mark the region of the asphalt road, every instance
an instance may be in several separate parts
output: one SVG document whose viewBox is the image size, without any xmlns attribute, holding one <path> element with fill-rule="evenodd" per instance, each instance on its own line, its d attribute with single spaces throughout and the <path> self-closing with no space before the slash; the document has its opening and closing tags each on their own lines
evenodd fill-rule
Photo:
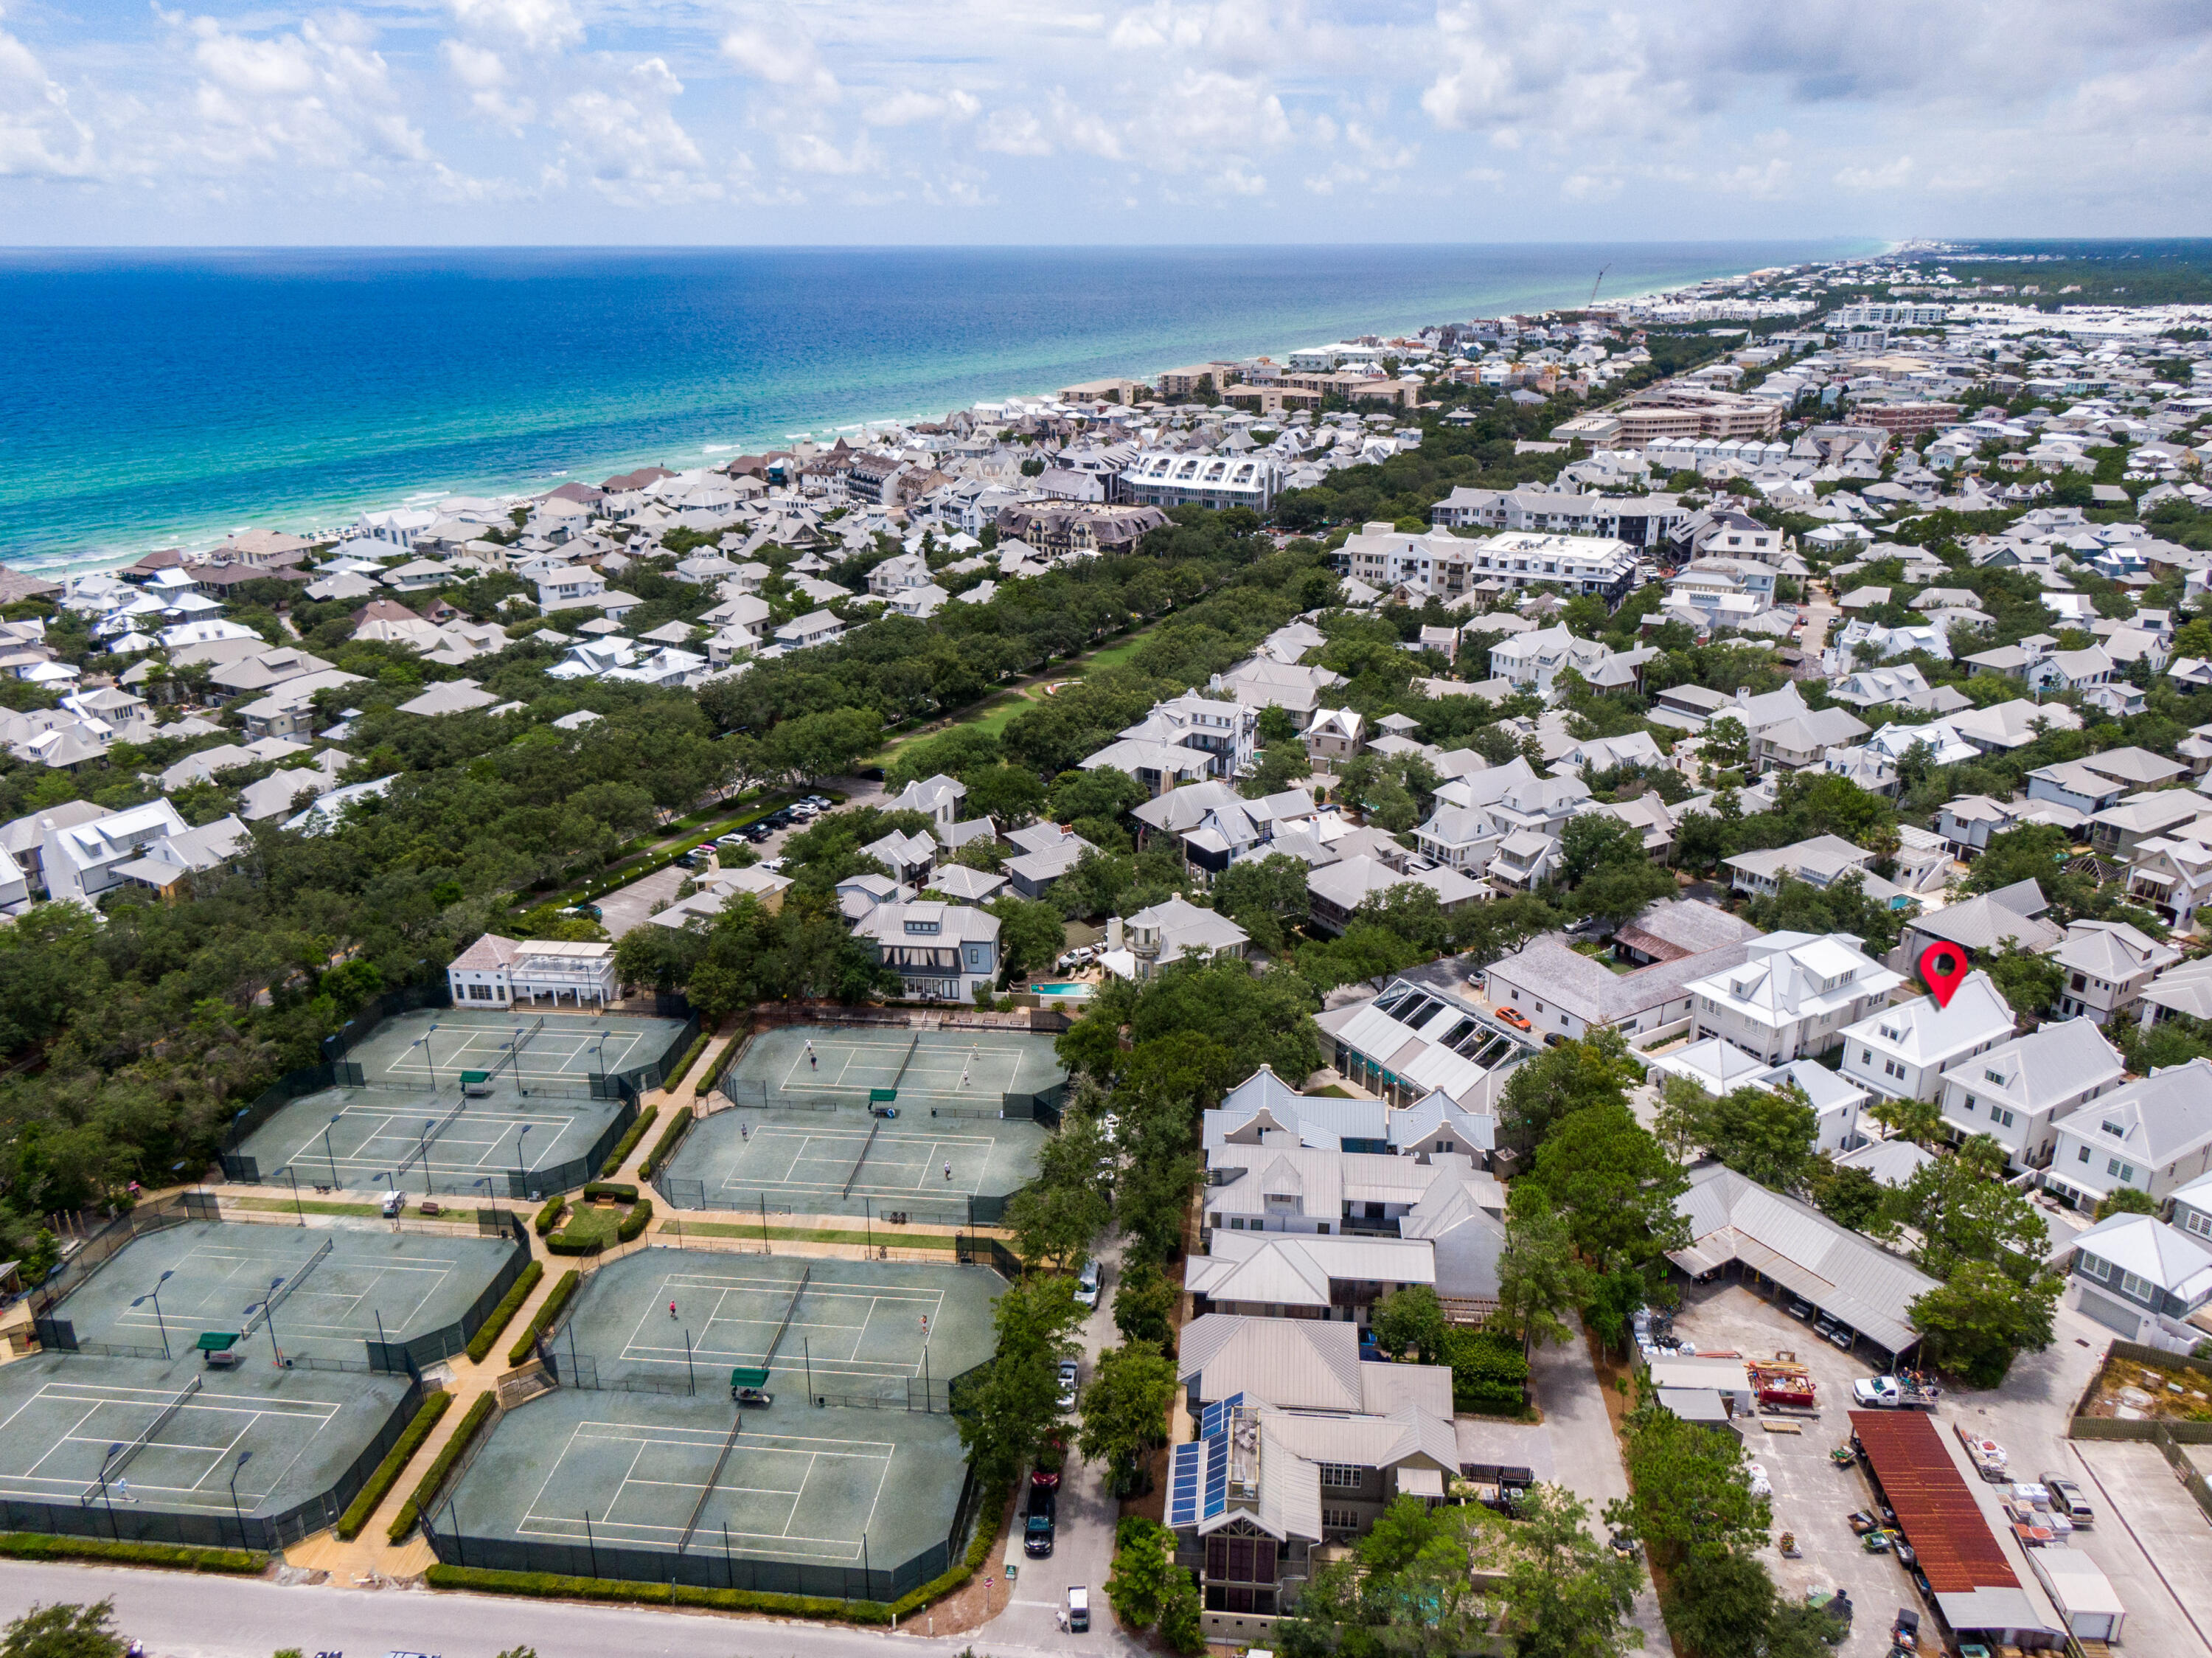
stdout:
<svg viewBox="0 0 2212 1658">
<path fill-rule="evenodd" d="M 532 1647 L 541 1658 L 879 1658 L 889 1650 L 952 1657 L 971 1642 L 750 1618 L 389 1588 L 362 1590 L 332 1585 L 287 1587 L 265 1580 L 236 1582 L 179 1573 L 63 1564 L 0 1563 L 0 1604 L 11 1616 L 35 1602 L 115 1600 L 117 1629 L 145 1642 L 149 1658 L 263 1658 L 286 1647 L 298 1647 L 313 1658 L 379 1658 L 395 1652 L 437 1658 L 489 1658 L 517 1646 Z M 993 1655 L 1026 1649 L 999 1635 L 995 1625 L 989 1641 Z M 1123 1653 L 1135 1650 L 1115 1636 L 1101 1638 Z"/>
</svg>

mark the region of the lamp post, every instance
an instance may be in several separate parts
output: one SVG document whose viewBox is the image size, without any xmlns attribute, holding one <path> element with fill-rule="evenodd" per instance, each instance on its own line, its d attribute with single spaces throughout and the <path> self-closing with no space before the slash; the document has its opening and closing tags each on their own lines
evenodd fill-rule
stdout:
<svg viewBox="0 0 2212 1658">
<path fill-rule="evenodd" d="M 409 1045 L 422 1048 L 428 1073 L 431 1088 L 434 1094 L 437 1088 L 435 1076 L 434 1051 L 430 1045 L 430 1038 L 439 1027 L 434 1023 L 423 1036 Z"/>
<path fill-rule="evenodd" d="M 527 1164 L 525 1146 L 525 1138 L 534 1125 L 524 1124 L 519 1131 L 517 1146 L 518 1177 L 526 1193 L 527 1190 Z"/>
<path fill-rule="evenodd" d="M 153 1303 L 157 1320 L 157 1328 L 160 1332 L 165 1361 L 172 1357 L 166 1336 L 166 1326 L 158 1302 L 159 1288 L 174 1274 L 173 1270 L 162 1271 L 153 1289 L 133 1301 L 130 1305 L 134 1308 L 149 1301 Z"/>
<path fill-rule="evenodd" d="M 432 1173 L 428 1160 L 427 1135 L 435 1125 L 434 1119 L 425 1119 L 418 1134 L 418 1141 L 422 1155 L 422 1165 L 425 1174 L 425 1197 L 433 1195 Z"/>
<path fill-rule="evenodd" d="M 283 1363 L 279 1335 L 274 1322 L 274 1296 L 276 1290 L 282 1288 L 285 1281 L 283 1277 L 271 1279 L 268 1294 L 260 1302 L 248 1306 L 245 1310 L 248 1316 L 258 1308 L 262 1312 L 269 1326 L 276 1362 L 280 1366 Z"/>
<path fill-rule="evenodd" d="M 326 1159 L 330 1167 L 333 1188 L 337 1188 L 340 1185 L 335 1167 L 335 1161 L 331 1143 L 331 1131 L 342 1118 L 343 1113 L 331 1117 L 323 1133 L 325 1140 Z"/>
<path fill-rule="evenodd" d="M 240 1472 L 254 1454 L 252 1450 L 240 1452 L 229 1479 L 229 1489 L 234 1515 L 240 1528 L 241 1550 L 248 1546 L 247 1536 L 236 1491 L 236 1481 Z"/>
<path fill-rule="evenodd" d="M 285 1170 L 295 1194 L 295 1217 L 304 1228 L 304 1212 L 297 1181 L 296 1172 L 291 1165 L 288 1164 Z"/>
</svg>

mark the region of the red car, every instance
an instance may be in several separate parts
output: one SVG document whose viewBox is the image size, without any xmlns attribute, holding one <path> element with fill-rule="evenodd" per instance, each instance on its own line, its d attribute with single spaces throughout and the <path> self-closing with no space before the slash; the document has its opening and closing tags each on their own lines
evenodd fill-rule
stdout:
<svg viewBox="0 0 2212 1658">
<path fill-rule="evenodd" d="M 1522 1031 L 1531 1031 L 1533 1027 L 1530 1020 L 1514 1008 L 1508 1007 L 1498 1009 L 1498 1017 L 1504 1022 Z"/>
</svg>

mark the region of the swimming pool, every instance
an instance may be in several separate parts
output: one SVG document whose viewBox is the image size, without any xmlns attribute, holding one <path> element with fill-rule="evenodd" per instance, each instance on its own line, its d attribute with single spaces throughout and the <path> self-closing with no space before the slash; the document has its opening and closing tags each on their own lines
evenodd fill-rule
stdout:
<svg viewBox="0 0 2212 1658">
<path fill-rule="evenodd" d="M 1096 987 L 1085 983 L 1056 983 L 1033 984 L 1030 987 L 1032 992 L 1042 997 L 1066 999 L 1086 999 L 1093 994 Z"/>
</svg>

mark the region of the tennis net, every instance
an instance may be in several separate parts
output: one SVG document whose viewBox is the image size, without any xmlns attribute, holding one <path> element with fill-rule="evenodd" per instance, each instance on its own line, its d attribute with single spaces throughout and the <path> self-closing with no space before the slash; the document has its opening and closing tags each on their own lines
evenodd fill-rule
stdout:
<svg viewBox="0 0 2212 1658">
<path fill-rule="evenodd" d="M 431 1124 L 417 1137 L 416 1144 L 398 1161 L 392 1173 L 395 1187 L 398 1178 L 415 1164 L 425 1160 L 428 1148 L 456 1121 L 465 1107 L 465 1097 L 441 1119 Z"/>
<path fill-rule="evenodd" d="M 917 1030 L 911 1039 L 908 1053 L 904 1058 L 891 1086 L 896 1088 L 909 1068 L 917 1051 L 922 1033 Z"/>
<path fill-rule="evenodd" d="M 880 1116 L 872 1119 L 872 1126 L 860 1152 L 855 1160 L 845 1182 L 841 1195 L 841 1200 L 848 1198 L 877 1134 L 880 1131 L 884 1120 Z"/>
<path fill-rule="evenodd" d="M 771 1368 L 775 1356 L 793 1320 L 800 1300 L 811 1279 L 811 1265 L 804 1268 L 801 1278 L 793 1291 L 776 1333 L 763 1361 L 763 1368 Z"/>
<path fill-rule="evenodd" d="M 526 1027 L 518 1027 L 513 1038 L 503 1045 L 503 1051 L 486 1073 L 487 1080 L 498 1075 L 503 1070 L 519 1070 L 518 1060 L 520 1052 L 545 1026 L 545 1017 L 540 1016 L 533 1024 Z"/>
<path fill-rule="evenodd" d="M 676 1551 L 680 1556 L 687 1551 L 708 1500 L 717 1485 L 741 1429 L 743 1418 L 741 1405 L 708 1479 L 702 1489 Z"/>
<path fill-rule="evenodd" d="M 179 1412 L 203 1385 L 200 1376 L 193 1375 L 184 1388 L 165 1406 L 149 1427 L 120 1450 L 107 1459 L 98 1478 L 86 1488 L 80 1499 L 80 1507 L 86 1507 L 99 1499 L 111 1480 L 123 1470 Z"/>
<path fill-rule="evenodd" d="M 326 1238 L 302 1266 L 288 1277 L 258 1304 L 247 1320 L 241 1333 L 249 1337 L 266 1320 L 271 1309 L 289 1297 L 293 1291 L 332 1251 L 334 1240 Z"/>
</svg>

